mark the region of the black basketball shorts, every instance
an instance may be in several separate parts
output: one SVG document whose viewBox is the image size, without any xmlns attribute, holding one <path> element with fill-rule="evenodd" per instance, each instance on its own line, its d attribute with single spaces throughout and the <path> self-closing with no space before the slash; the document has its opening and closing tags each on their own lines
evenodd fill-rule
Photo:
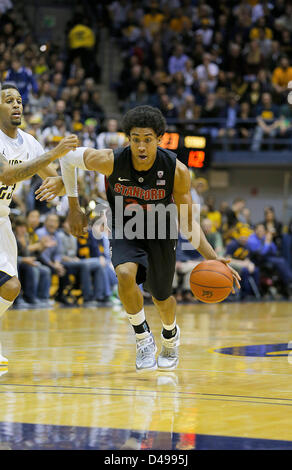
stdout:
<svg viewBox="0 0 292 470">
<path fill-rule="evenodd" d="M 167 299 L 172 293 L 172 287 L 175 269 L 176 257 L 176 250 L 177 240 L 173 239 L 167 239 L 163 240 L 158 239 L 152 240 L 142 239 L 144 240 L 136 239 L 130 240 L 125 238 L 123 239 L 110 239 L 112 261 L 114 268 L 121 264 L 132 262 L 138 264 L 138 269 L 136 279 L 137 284 L 143 284 L 143 288 L 151 294 L 156 299 L 161 301 Z"/>
</svg>

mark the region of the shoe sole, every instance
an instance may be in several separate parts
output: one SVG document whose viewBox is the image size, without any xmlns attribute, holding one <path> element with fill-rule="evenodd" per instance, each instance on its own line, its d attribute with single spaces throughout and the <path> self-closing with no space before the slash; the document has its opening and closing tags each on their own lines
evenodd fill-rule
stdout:
<svg viewBox="0 0 292 470">
<path fill-rule="evenodd" d="M 176 369 L 178 365 L 178 362 L 177 364 L 171 367 L 164 367 L 158 366 L 158 370 L 161 371 L 170 371 Z"/>
<path fill-rule="evenodd" d="M 139 373 L 145 373 L 153 371 L 158 369 L 157 364 L 156 365 L 150 368 L 146 368 L 138 369 L 136 367 L 136 372 Z"/>
</svg>

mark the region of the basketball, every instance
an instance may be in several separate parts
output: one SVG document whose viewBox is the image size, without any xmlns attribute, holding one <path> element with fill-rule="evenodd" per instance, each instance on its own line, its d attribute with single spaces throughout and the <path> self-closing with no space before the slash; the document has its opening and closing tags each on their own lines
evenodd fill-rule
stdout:
<svg viewBox="0 0 292 470">
<path fill-rule="evenodd" d="M 214 260 L 207 260 L 198 264 L 192 271 L 190 277 L 190 287 L 194 296 L 201 301 L 207 303 L 217 303 L 222 301 L 228 297 L 232 289 L 233 283 L 233 277 L 229 268 L 222 262 Z"/>
</svg>

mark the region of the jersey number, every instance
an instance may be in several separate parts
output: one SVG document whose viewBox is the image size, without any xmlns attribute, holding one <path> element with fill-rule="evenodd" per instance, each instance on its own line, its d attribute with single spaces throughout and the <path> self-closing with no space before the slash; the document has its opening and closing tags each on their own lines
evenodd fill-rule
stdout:
<svg viewBox="0 0 292 470">
<path fill-rule="evenodd" d="M 9 200 L 12 198 L 13 193 L 16 186 L 16 184 L 15 184 L 11 186 L 1 186 L 0 189 L 0 200 L 6 199 Z"/>
</svg>

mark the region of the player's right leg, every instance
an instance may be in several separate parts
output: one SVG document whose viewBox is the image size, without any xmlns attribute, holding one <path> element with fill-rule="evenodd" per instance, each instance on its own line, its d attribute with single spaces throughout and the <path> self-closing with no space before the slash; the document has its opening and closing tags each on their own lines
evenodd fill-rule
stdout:
<svg viewBox="0 0 292 470">
<path fill-rule="evenodd" d="M 8 309 L 13 303 L 16 298 L 20 293 L 21 287 L 20 283 L 17 277 L 15 276 L 9 278 L 9 275 L 0 271 L 0 283 L 1 281 L 1 277 L 3 283 L 0 287 L 0 319 Z M 9 360 L 2 355 L 2 347 L 0 341 L 0 366 L 7 366 Z M 4 283 L 3 281 L 8 278 Z"/>
<path fill-rule="evenodd" d="M 1 218 L 0 243 L 0 318 L 9 308 L 19 294 L 21 289 L 21 285 L 17 276 L 17 245 L 15 237 L 12 230 L 11 223 L 8 217 L 4 218 Z M 7 366 L 7 359 L 3 358 L 1 351 L 1 343 L 0 345 L 0 351 L 1 359 Z"/>
<path fill-rule="evenodd" d="M 136 281 L 136 277 L 138 269 L 138 263 L 126 262 L 116 266 L 115 269 L 118 281 L 118 290 L 120 299 L 125 309 L 136 336 L 136 368 L 137 372 L 142 372 L 154 370 L 157 368 L 156 358 L 155 357 L 157 350 L 153 336 L 146 320 L 143 305 L 143 295 Z"/>
</svg>

